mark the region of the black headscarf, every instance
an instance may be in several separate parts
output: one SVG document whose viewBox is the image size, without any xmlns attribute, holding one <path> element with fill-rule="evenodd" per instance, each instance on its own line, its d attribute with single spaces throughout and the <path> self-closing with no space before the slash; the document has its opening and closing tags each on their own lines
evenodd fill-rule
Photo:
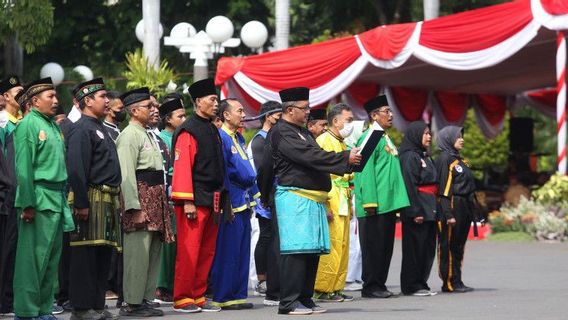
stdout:
<svg viewBox="0 0 568 320">
<path fill-rule="evenodd" d="M 437 141 L 438 147 L 442 152 L 446 152 L 453 156 L 460 158 L 459 152 L 454 146 L 457 139 L 461 136 L 463 132 L 463 128 L 461 127 L 451 125 L 445 127 L 438 132 L 437 137 Z"/>
<path fill-rule="evenodd" d="M 423 155 L 426 151 L 422 143 L 422 140 L 424 132 L 428 125 L 423 121 L 416 121 L 411 123 L 408 127 L 406 131 L 399 150 L 401 154 L 405 152 L 412 151 L 416 152 Z"/>
</svg>

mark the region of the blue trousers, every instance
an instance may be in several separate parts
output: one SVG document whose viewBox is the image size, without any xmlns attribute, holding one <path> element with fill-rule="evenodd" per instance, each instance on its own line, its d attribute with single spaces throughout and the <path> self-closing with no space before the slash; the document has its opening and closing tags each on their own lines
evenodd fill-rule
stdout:
<svg viewBox="0 0 568 320">
<path fill-rule="evenodd" d="M 250 256 L 251 230 L 251 210 L 246 210 L 235 214 L 234 220 L 230 222 L 222 222 L 219 224 L 215 256 L 213 264 L 211 276 L 213 284 L 213 301 L 215 305 L 222 307 L 246 302 L 248 285 Z"/>
</svg>

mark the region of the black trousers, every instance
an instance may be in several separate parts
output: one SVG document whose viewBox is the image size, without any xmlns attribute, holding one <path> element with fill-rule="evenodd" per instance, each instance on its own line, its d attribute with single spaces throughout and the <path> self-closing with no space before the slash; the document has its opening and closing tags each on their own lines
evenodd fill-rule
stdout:
<svg viewBox="0 0 568 320">
<path fill-rule="evenodd" d="M 64 232 L 63 234 L 62 249 L 60 261 L 58 274 L 59 286 L 59 292 L 57 293 L 56 300 L 58 305 L 62 305 L 64 303 L 69 300 L 69 293 L 70 279 L 69 275 L 70 265 L 70 248 L 69 244 L 70 238 L 70 232 Z"/>
<path fill-rule="evenodd" d="M 112 252 L 112 248 L 108 246 L 78 246 L 70 248 L 70 270 L 69 277 L 70 281 L 69 294 L 72 305 L 75 311 L 80 311 L 92 309 L 97 310 L 103 310 L 105 306 L 105 295 L 107 287 L 107 282 L 110 266 L 110 261 Z"/>
<path fill-rule="evenodd" d="M 266 275 L 269 262 L 268 258 L 270 253 L 268 252 L 272 250 L 271 246 L 273 238 L 272 221 L 269 219 L 259 216 L 257 216 L 259 227 L 259 236 L 258 241 L 255 248 L 254 254 L 256 271 L 258 275 Z"/>
<path fill-rule="evenodd" d="M 273 218 L 271 220 L 271 234 L 272 236 L 269 245 L 268 255 L 267 260 L 268 260 L 267 269 L 266 276 L 267 274 L 267 280 L 266 282 L 267 286 L 266 299 L 278 301 L 280 298 L 280 278 L 279 269 L 280 251 L 280 247 L 278 229 L 276 214 L 273 214 Z"/>
<path fill-rule="evenodd" d="M 16 209 L 12 208 L 8 210 L 7 215 L 0 215 L 0 313 L 8 313 L 13 311 L 13 280 L 15 265 L 15 259 L 18 233 L 17 224 L 17 214 Z"/>
<path fill-rule="evenodd" d="M 122 252 L 120 252 L 115 248 L 113 247 L 110 262 L 110 269 L 109 273 L 108 280 L 107 290 L 110 290 L 118 295 L 120 301 L 123 301 L 123 257 Z"/>
<path fill-rule="evenodd" d="M 456 223 L 454 226 L 448 226 L 445 221 L 439 222 L 438 227 L 439 276 L 443 283 L 442 290 L 453 291 L 454 288 L 463 287 L 462 276 L 462 268 L 465 246 L 471 225 L 472 219 L 471 206 L 466 198 L 455 196 L 453 201 L 454 206 L 452 210 Z"/>
<path fill-rule="evenodd" d="M 313 308 L 315 304 L 312 299 L 319 260 L 319 255 L 313 254 L 288 254 L 280 256 L 280 298 L 279 313 L 287 313 L 295 309 L 300 303 L 309 308 Z"/>
<path fill-rule="evenodd" d="M 385 284 L 387 279 L 393 252 L 396 221 L 396 215 L 394 211 L 389 213 L 377 214 L 359 219 L 359 232 L 362 257 L 362 274 L 363 286 L 362 293 L 369 294 L 376 291 L 386 291 L 387 289 Z"/>
<path fill-rule="evenodd" d="M 436 221 L 426 221 L 419 225 L 413 221 L 402 221 L 402 256 L 401 279 L 401 290 L 403 294 L 411 294 L 421 289 L 430 290 L 427 282 L 429 278 L 436 251 Z"/>
</svg>

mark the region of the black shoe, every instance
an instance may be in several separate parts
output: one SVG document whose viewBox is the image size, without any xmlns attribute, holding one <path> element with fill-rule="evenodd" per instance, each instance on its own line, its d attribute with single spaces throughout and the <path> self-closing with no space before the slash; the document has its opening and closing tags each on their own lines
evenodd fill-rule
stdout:
<svg viewBox="0 0 568 320">
<path fill-rule="evenodd" d="M 254 307 L 255 306 L 251 303 L 239 303 L 237 304 L 229 305 L 221 307 L 222 310 L 238 310 L 253 309 Z"/>
<path fill-rule="evenodd" d="M 159 308 L 161 306 L 160 303 L 146 300 L 145 298 L 142 303 L 142 305 L 152 308 Z"/>
<path fill-rule="evenodd" d="M 122 307 L 119 312 L 120 317 L 151 317 L 155 316 L 151 310 L 151 309 L 145 307 L 141 305 L 129 305 Z"/>
<path fill-rule="evenodd" d="M 61 306 L 65 311 L 73 311 L 73 307 L 70 301 L 71 300 L 69 300 L 65 301 L 62 305 L 61 303 Z"/>
<path fill-rule="evenodd" d="M 387 290 L 385 291 L 374 291 L 369 293 L 367 292 L 362 292 L 362 297 L 367 298 L 380 298 L 384 299 L 387 298 L 396 297 L 396 295 L 394 293 Z"/>
</svg>

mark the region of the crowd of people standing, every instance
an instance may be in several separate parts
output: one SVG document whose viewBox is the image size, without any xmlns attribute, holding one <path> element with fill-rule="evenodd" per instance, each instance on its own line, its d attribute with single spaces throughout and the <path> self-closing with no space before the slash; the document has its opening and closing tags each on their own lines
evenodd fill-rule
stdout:
<svg viewBox="0 0 568 320">
<path fill-rule="evenodd" d="M 0 314 L 14 313 L 16 319 L 54 320 L 54 299 L 72 311 L 72 320 L 92 320 L 162 316 L 161 303 L 172 303 L 174 311 L 187 313 L 253 309 L 254 305 L 247 301 L 250 259 L 254 256 L 259 291 L 265 296 L 264 305 L 278 307 L 278 314 L 305 315 L 327 312 L 315 302 L 349 302 L 355 298 L 345 292 L 351 242 L 359 242 L 362 251 L 362 298 L 391 298 L 399 295 L 386 287 L 394 245 L 396 221 L 403 222 L 401 289 L 403 295 L 430 296 L 437 294 L 427 284 L 437 249 L 443 292 L 466 292 L 474 290 L 463 283 L 461 275 L 464 249 L 471 222 L 476 220 L 475 185 L 471 171 L 459 152 L 464 147 L 463 128 L 448 126 L 438 132 L 440 154 L 434 162 L 429 153 L 432 136 L 429 126 L 421 120 L 410 124 L 399 149 L 388 134 L 394 118 L 385 96 L 374 97 L 364 105 L 369 121 L 385 131 L 372 153 L 364 158 L 360 149 L 373 129 L 365 130 L 352 146 L 346 143 L 355 130 L 353 112 L 348 104 L 339 103 L 327 110 L 311 110 L 308 87 L 295 87 L 280 91 L 280 101 L 265 101 L 256 117 L 262 125 L 247 147 L 242 132 L 247 115 L 241 100 L 230 98 L 220 100 L 212 78 L 198 81 L 188 87 L 194 114 L 187 118 L 182 96 L 170 93 L 160 101 L 145 87 L 120 94 L 107 89 L 102 77 L 77 84 L 73 89 L 73 110 L 64 118 L 50 77 L 24 84 L 14 75 L 0 82 Z M 117 293 L 119 314 L 111 313 L 104 304 L 109 290 Z M 251 219 L 258 219 L 259 239 L 255 248 L 251 248 Z M 353 216 L 357 217 L 359 239 L 349 236 Z"/>
</svg>

